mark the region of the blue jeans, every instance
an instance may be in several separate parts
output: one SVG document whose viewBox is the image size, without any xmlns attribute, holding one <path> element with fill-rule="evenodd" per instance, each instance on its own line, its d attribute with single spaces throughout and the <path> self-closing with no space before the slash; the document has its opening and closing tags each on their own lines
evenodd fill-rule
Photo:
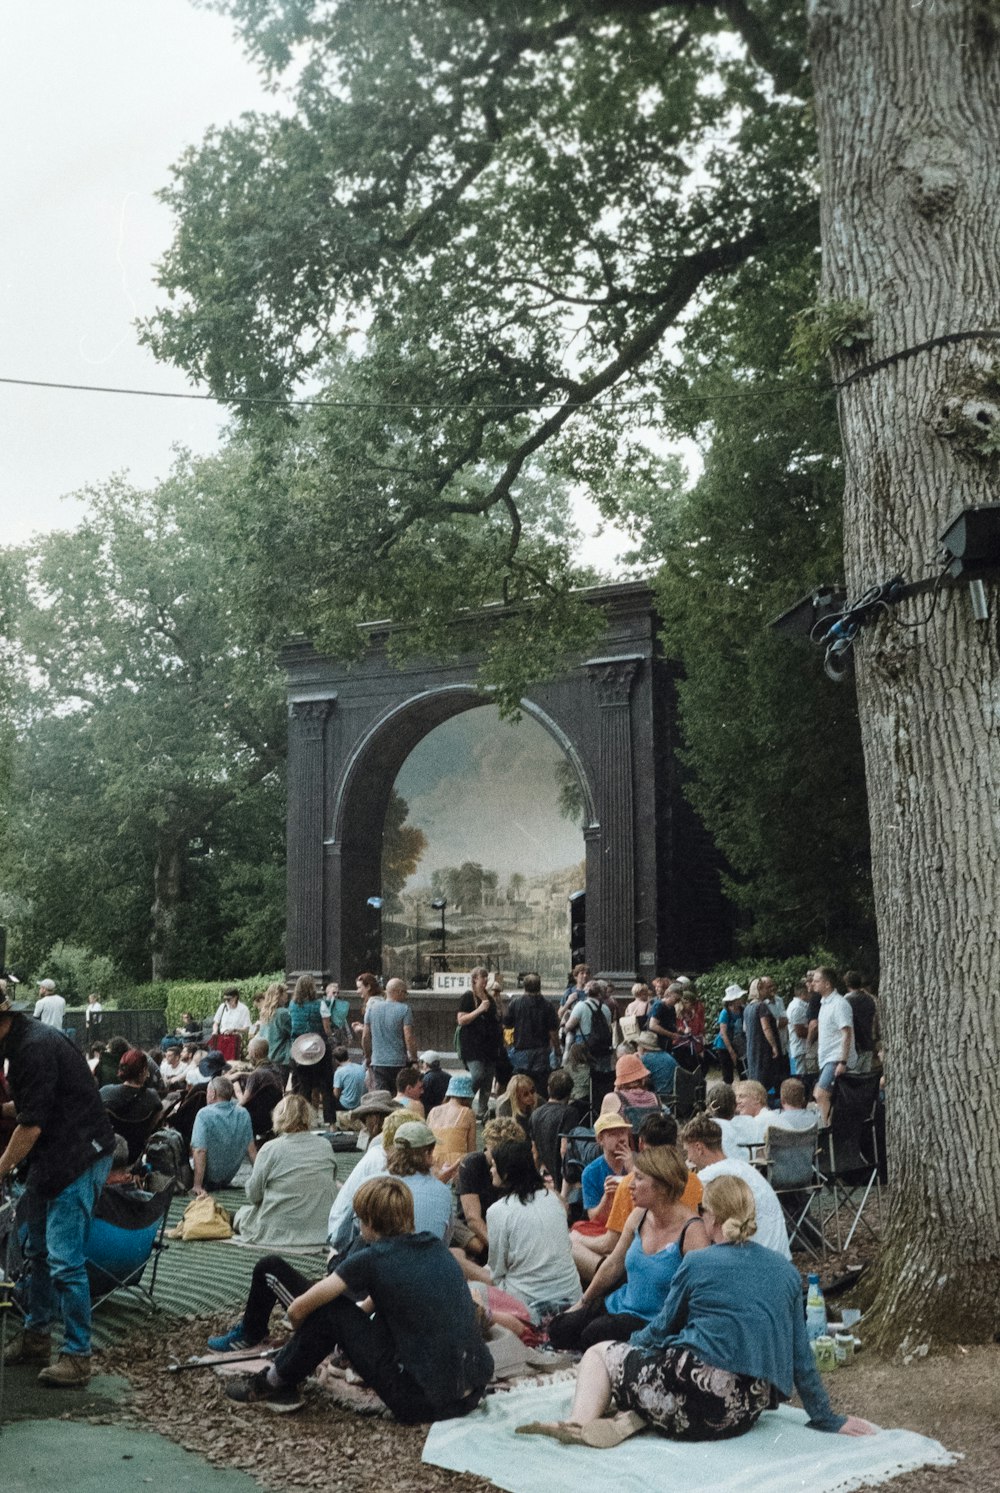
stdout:
<svg viewBox="0 0 1000 1493">
<path fill-rule="evenodd" d="M 86 1267 L 86 1243 L 96 1203 L 112 1166 L 111 1155 L 100 1158 L 53 1199 L 40 1198 L 29 1185 L 27 1194 L 25 1255 L 30 1264 L 26 1326 L 30 1331 L 45 1332 L 59 1315 L 64 1325 L 63 1353 L 83 1357 L 91 1353 L 91 1299 Z"/>
<path fill-rule="evenodd" d="M 488 1117 L 488 1104 L 495 1076 L 495 1063 L 470 1058 L 466 1065 L 470 1075 L 476 1100 L 475 1106 L 478 1120 L 484 1122 Z"/>
</svg>

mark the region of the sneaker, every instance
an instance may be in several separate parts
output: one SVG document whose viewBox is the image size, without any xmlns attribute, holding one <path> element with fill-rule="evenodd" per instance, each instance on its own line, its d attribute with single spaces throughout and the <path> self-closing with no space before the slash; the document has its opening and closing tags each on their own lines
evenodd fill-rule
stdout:
<svg viewBox="0 0 1000 1493">
<path fill-rule="evenodd" d="M 251 1342 L 244 1336 L 242 1319 L 228 1333 L 207 1339 L 207 1345 L 210 1351 L 222 1353 L 251 1349 L 257 1345 Z"/>
<path fill-rule="evenodd" d="M 291 1413 L 303 1408 L 304 1402 L 295 1386 L 284 1385 L 274 1388 L 268 1382 L 269 1370 L 265 1368 L 252 1375 L 229 1379 L 225 1386 L 225 1395 L 236 1402 L 250 1404 L 263 1404 L 276 1413 Z"/>
<path fill-rule="evenodd" d="M 3 1365 L 30 1364 L 43 1364 L 47 1366 L 51 1360 L 51 1338 L 47 1331 L 35 1331 L 25 1328 L 14 1340 L 7 1344 L 3 1352 Z"/>
<path fill-rule="evenodd" d="M 72 1355 L 61 1353 L 55 1364 L 42 1370 L 38 1376 L 38 1383 L 50 1388 L 82 1388 L 89 1384 L 91 1376 L 91 1360 L 89 1355 Z"/>
</svg>

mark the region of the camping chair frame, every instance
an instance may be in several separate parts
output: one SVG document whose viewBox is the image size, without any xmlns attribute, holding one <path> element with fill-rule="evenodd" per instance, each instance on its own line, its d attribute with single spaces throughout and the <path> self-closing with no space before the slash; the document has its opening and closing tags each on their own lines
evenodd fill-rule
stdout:
<svg viewBox="0 0 1000 1493">
<path fill-rule="evenodd" d="M 168 1221 L 170 1207 L 178 1186 L 172 1179 L 165 1188 L 157 1194 L 160 1204 L 158 1222 L 149 1253 L 141 1262 L 121 1275 L 104 1265 L 98 1266 L 92 1262 L 88 1262 L 88 1277 L 90 1281 L 92 1311 L 119 1291 L 136 1291 L 151 1313 L 161 1310 L 153 1298 L 161 1256 L 168 1247 L 164 1237 Z M 147 1268 L 151 1266 L 149 1278 L 145 1279 Z"/>
<path fill-rule="evenodd" d="M 830 1222 L 835 1224 L 838 1251 L 849 1249 L 859 1225 L 863 1225 L 873 1239 L 878 1239 L 878 1231 L 864 1213 L 874 1187 L 881 1208 L 881 1173 L 875 1117 L 881 1074 L 849 1075 L 838 1080 L 833 1095 L 830 1126 L 820 1132 L 820 1152 L 819 1169 L 830 1196 L 829 1207 L 822 1217 L 824 1235 Z M 840 1212 L 845 1208 L 854 1214 L 845 1240 Z"/>
<path fill-rule="evenodd" d="M 818 1226 L 812 1219 L 813 1204 L 825 1185 L 817 1167 L 817 1131 L 815 1127 L 802 1130 L 793 1130 L 771 1125 L 766 1131 L 764 1147 L 757 1164 L 782 1203 L 789 1229 L 789 1247 L 794 1248 L 797 1244 L 815 1259 L 825 1256 L 828 1246 L 821 1219 Z M 818 1248 L 812 1239 L 819 1239 Z"/>
</svg>

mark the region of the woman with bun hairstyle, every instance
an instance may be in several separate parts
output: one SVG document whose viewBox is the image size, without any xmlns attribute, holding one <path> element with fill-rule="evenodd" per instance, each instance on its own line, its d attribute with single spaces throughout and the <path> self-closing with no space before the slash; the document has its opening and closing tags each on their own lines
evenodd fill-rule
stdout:
<svg viewBox="0 0 1000 1493">
<path fill-rule="evenodd" d="M 834 1414 L 815 1365 L 806 1331 L 800 1274 L 786 1259 L 753 1241 L 756 1225 L 753 1195 L 741 1178 L 723 1175 L 707 1183 L 700 1211 L 713 1247 L 686 1254 L 675 1275 L 659 1316 L 626 1343 L 604 1342 L 589 1348 L 581 1362 L 570 1421 L 552 1423 L 536 1422 L 517 1428 L 523 1434 L 544 1434 L 566 1442 L 608 1448 L 649 1427 L 676 1440 L 728 1439 L 749 1431 L 763 1412 L 797 1391 L 815 1429 L 849 1435 L 868 1435 L 875 1429 L 866 1421 Z"/>
</svg>

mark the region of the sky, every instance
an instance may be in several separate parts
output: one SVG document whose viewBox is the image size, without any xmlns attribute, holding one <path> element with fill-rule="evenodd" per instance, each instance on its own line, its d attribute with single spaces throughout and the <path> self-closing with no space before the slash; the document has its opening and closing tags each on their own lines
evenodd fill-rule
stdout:
<svg viewBox="0 0 1000 1493">
<path fill-rule="evenodd" d="M 171 240 L 171 216 L 154 194 L 169 181 L 169 166 L 213 124 L 223 125 L 248 110 L 276 108 L 238 44 L 229 20 L 184 0 L 35 0 L 5 5 L 0 56 L 0 120 L 5 149 L 0 164 L 0 377 L 184 392 L 192 389 L 180 371 L 159 363 L 139 343 L 133 322 L 158 304 L 152 268 Z M 142 487 L 167 475 L 175 445 L 206 454 L 217 445 L 226 417 L 216 404 L 14 387 L 0 383 L 0 543 L 21 543 L 33 533 L 74 524 L 82 506 L 70 496 L 121 471 Z M 581 558 L 606 567 L 625 546 L 622 541 L 590 537 Z M 581 522 L 593 533 L 595 513 L 581 510 Z"/>
</svg>

